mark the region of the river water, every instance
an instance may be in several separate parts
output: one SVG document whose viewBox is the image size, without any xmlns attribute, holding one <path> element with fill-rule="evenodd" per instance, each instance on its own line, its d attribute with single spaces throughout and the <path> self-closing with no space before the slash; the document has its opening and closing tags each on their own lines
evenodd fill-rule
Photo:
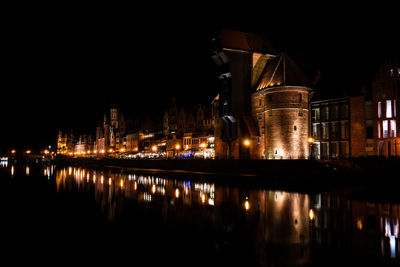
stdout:
<svg viewBox="0 0 400 267">
<path fill-rule="evenodd" d="M 343 264 L 384 266 L 400 264 L 399 234 L 400 202 L 386 199 L 356 197 L 350 189 L 314 193 L 292 192 L 262 188 L 219 184 L 216 176 L 214 182 L 204 182 L 197 174 L 196 178 L 187 175 L 137 173 L 124 169 L 92 169 L 69 166 L 63 167 L 32 163 L 2 163 L 0 170 L 1 210 L 3 226 L 2 240 L 6 248 L 0 253 L 16 261 L 43 262 L 54 258 L 58 261 L 74 263 L 82 259 L 91 264 L 97 263 L 127 261 L 132 265 L 143 266 L 177 265 L 188 266 L 331 266 Z"/>
</svg>

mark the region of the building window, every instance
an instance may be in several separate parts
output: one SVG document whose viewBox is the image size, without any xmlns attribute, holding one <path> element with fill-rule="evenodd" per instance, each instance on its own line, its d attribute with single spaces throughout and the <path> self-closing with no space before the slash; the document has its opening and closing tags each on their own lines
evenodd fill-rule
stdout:
<svg viewBox="0 0 400 267">
<path fill-rule="evenodd" d="M 348 119 L 348 104 L 346 103 L 342 103 L 340 106 L 340 118 L 343 119 Z"/>
<path fill-rule="evenodd" d="M 339 139 L 340 135 L 339 123 L 337 122 L 332 122 L 331 125 L 331 138 L 334 139 Z"/>
<path fill-rule="evenodd" d="M 312 120 L 313 122 L 318 121 L 319 121 L 320 117 L 320 112 L 319 108 L 313 108 L 312 111 Z"/>
<path fill-rule="evenodd" d="M 299 101 L 301 104 L 302 100 L 302 95 L 303 94 L 299 93 Z"/>
<path fill-rule="evenodd" d="M 339 143 L 337 142 L 333 142 L 332 141 L 330 150 L 331 154 L 331 158 L 333 159 L 337 159 L 339 156 Z"/>
<path fill-rule="evenodd" d="M 321 109 L 321 121 L 327 121 L 329 118 L 329 108 L 326 104 L 326 106 L 323 106 Z"/>
<path fill-rule="evenodd" d="M 382 108 L 381 110 L 382 104 L 383 103 L 379 101 L 378 104 L 378 118 L 381 118 L 381 112 Z"/>
<path fill-rule="evenodd" d="M 392 118 L 392 102 L 391 100 L 387 100 L 386 103 L 386 118 Z"/>
<path fill-rule="evenodd" d="M 322 123 L 322 139 L 326 140 L 329 139 L 329 124 L 327 123 Z"/>
<path fill-rule="evenodd" d="M 322 159 L 328 159 L 329 157 L 329 148 L 328 143 L 321 143 L 321 147 Z"/>
<path fill-rule="evenodd" d="M 312 137 L 319 139 L 320 137 L 320 126 L 321 128 L 320 124 L 313 124 L 312 129 Z"/>
<path fill-rule="evenodd" d="M 390 124 L 391 137 L 396 137 L 396 120 L 392 120 L 391 119 Z"/>
<path fill-rule="evenodd" d="M 272 95 L 270 93 L 268 96 L 268 101 L 271 102 L 272 102 Z"/>
<path fill-rule="evenodd" d="M 330 107 L 330 112 L 331 120 L 338 120 L 338 106 L 339 105 L 335 104 L 331 106 Z"/>
<path fill-rule="evenodd" d="M 262 106 L 262 101 L 263 100 L 259 99 L 259 106 Z"/>
<path fill-rule="evenodd" d="M 383 138 L 388 138 L 389 133 L 388 124 L 388 120 L 384 120 L 382 125 L 383 127 L 382 126 L 383 130 Z"/>
<path fill-rule="evenodd" d="M 341 138 L 344 139 L 348 139 L 349 135 L 349 130 L 348 123 L 346 120 L 345 122 L 341 122 Z"/>
<path fill-rule="evenodd" d="M 377 124 L 377 131 L 378 133 L 377 134 L 378 138 L 381 138 L 381 126 L 379 121 Z"/>
<path fill-rule="evenodd" d="M 343 158 L 348 158 L 349 154 L 349 146 L 348 142 L 340 142 L 340 157 Z"/>
<path fill-rule="evenodd" d="M 297 127 L 298 126 L 294 125 L 294 131 L 297 131 Z"/>
</svg>

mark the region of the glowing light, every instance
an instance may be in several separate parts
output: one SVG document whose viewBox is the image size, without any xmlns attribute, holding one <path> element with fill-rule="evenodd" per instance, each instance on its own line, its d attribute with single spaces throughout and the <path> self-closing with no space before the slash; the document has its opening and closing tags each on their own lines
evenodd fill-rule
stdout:
<svg viewBox="0 0 400 267">
<path fill-rule="evenodd" d="M 101 184 L 103 184 L 104 178 L 102 175 L 100 180 Z"/>
<path fill-rule="evenodd" d="M 121 153 L 125 151 L 124 147 L 123 149 L 122 147 L 120 150 Z"/>
<path fill-rule="evenodd" d="M 243 143 L 246 147 L 249 147 L 250 145 L 250 140 L 249 139 L 245 139 Z"/>
<path fill-rule="evenodd" d="M 311 221 L 314 220 L 315 216 L 313 209 L 310 209 L 309 212 L 309 217 Z"/>
<path fill-rule="evenodd" d="M 314 141 L 315 140 L 311 137 L 307 139 L 309 140 L 308 141 L 309 143 L 313 143 Z"/>
<path fill-rule="evenodd" d="M 11 153 L 14 154 L 16 153 L 16 150 L 11 150 Z"/>
<path fill-rule="evenodd" d="M 135 182 L 134 185 L 134 190 L 137 190 L 137 182 Z"/>
<path fill-rule="evenodd" d="M 31 150 L 27 150 L 26 153 L 26 154 L 30 154 L 31 152 Z"/>
<path fill-rule="evenodd" d="M 250 208 L 250 204 L 248 200 L 246 200 L 244 204 L 245 209 L 247 212 Z"/>
<path fill-rule="evenodd" d="M 124 185 L 124 183 L 122 179 L 121 178 L 120 185 L 121 189 Z"/>
<path fill-rule="evenodd" d="M 93 153 L 96 154 L 97 152 L 97 150 L 94 150 Z"/>
<path fill-rule="evenodd" d="M 176 189 L 175 192 L 175 197 L 178 198 L 179 198 L 179 189 Z"/>
<path fill-rule="evenodd" d="M 113 149 L 109 149 L 108 152 L 111 153 L 113 152 Z"/>
<path fill-rule="evenodd" d="M 28 177 L 30 173 L 30 169 L 29 166 L 26 166 L 26 174 Z"/>
<path fill-rule="evenodd" d="M 112 179 L 110 177 L 108 180 L 108 184 L 111 185 L 112 183 Z"/>
<path fill-rule="evenodd" d="M 105 150 L 103 148 L 100 152 L 100 153 L 104 154 L 105 152 Z"/>
<path fill-rule="evenodd" d="M 152 146 L 151 150 L 152 148 L 152 151 L 156 152 L 154 151 L 157 151 L 157 146 L 153 145 L 155 146 Z"/>
<path fill-rule="evenodd" d="M 201 197 L 202 203 L 205 203 L 206 198 L 204 192 Z"/>
<path fill-rule="evenodd" d="M 156 191 L 156 186 L 154 185 L 152 185 L 152 193 L 154 194 Z"/>
<path fill-rule="evenodd" d="M 180 145 L 178 144 L 176 144 L 175 149 L 178 150 L 180 149 Z"/>
<path fill-rule="evenodd" d="M 357 219 L 356 224 L 357 229 L 361 231 L 363 228 L 363 223 L 362 219 L 358 218 L 360 219 Z"/>
<path fill-rule="evenodd" d="M 206 144 L 205 143 L 201 143 L 200 146 L 201 148 L 205 148 L 206 146 Z"/>
<path fill-rule="evenodd" d="M 15 175 L 14 174 L 14 166 L 11 166 L 11 176 Z"/>
</svg>

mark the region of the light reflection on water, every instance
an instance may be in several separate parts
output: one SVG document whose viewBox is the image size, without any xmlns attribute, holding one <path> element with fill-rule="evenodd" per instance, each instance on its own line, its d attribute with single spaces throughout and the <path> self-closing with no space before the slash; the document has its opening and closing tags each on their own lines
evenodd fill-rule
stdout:
<svg viewBox="0 0 400 267">
<path fill-rule="evenodd" d="M 182 179 L 166 178 L 159 175 L 142 174 L 120 170 L 99 170 L 74 167 L 66 167 L 58 169 L 53 165 L 42 167 L 41 174 L 55 184 L 58 194 L 66 194 L 75 190 L 92 196 L 104 216 L 110 221 L 118 221 L 124 214 L 132 212 L 125 203 L 131 202 L 149 210 L 161 207 L 161 221 L 166 224 L 171 221 L 184 223 L 196 220 L 205 225 L 212 225 L 211 231 L 222 234 L 226 240 L 215 240 L 216 247 L 221 246 L 229 240 L 228 236 L 237 231 L 245 231 L 250 243 L 244 245 L 251 248 L 261 266 L 273 262 L 283 262 L 289 264 L 307 264 L 318 258 L 318 253 L 322 251 L 351 251 L 352 255 L 385 259 L 397 263 L 400 259 L 399 237 L 400 203 L 371 202 L 343 197 L 338 192 L 309 194 L 276 190 L 254 189 L 201 182 L 197 179 Z M 10 176 L 15 176 L 15 169 L 13 165 L 1 165 L 8 169 Z M 34 173 L 25 165 L 25 175 L 34 178 Z"/>
</svg>

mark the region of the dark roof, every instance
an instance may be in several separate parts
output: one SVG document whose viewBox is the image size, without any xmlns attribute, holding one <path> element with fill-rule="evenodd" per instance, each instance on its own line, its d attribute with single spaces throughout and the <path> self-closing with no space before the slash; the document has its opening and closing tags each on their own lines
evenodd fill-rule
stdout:
<svg viewBox="0 0 400 267">
<path fill-rule="evenodd" d="M 273 54 L 278 54 L 277 50 L 273 47 L 265 37 L 248 33 L 225 29 L 222 29 L 220 33 L 219 32 L 219 37 L 221 44 L 223 48 L 227 48 L 241 50 L 251 52 L 255 52 Z"/>
<path fill-rule="evenodd" d="M 289 56 L 283 53 L 276 56 L 269 56 L 266 63 L 262 73 L 259 79 L 255 84 L 254 89 L 259 90 L 270 87 L 287 85 L 288 86 L 303 86 L 310 87 L 310 84 L 307 78 Z"/>
</svg>

